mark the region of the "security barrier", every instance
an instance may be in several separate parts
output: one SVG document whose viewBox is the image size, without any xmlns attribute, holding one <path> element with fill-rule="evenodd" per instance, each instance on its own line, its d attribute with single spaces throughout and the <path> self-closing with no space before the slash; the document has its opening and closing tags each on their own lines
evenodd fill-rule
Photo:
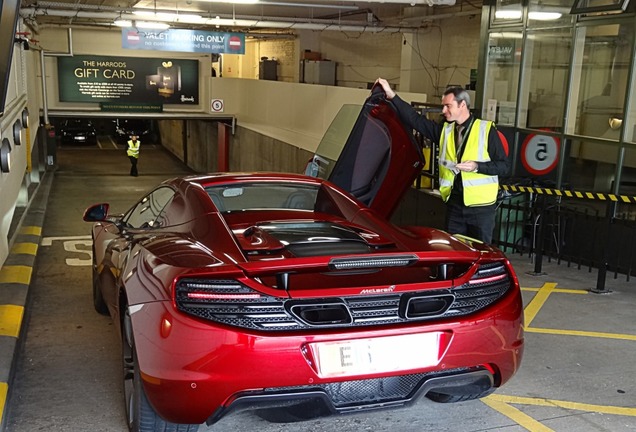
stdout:
<svg viewBox="0 0 636 432">
<path fill-rule="evenodd" d="M 502 185 L 503 197 L 497 213 L 497 226 L 493 242 L 507 253 L 528 254 L 534 261 L 534 273 L 541 274 L 543 258 L 580 269 L 586 268 L 590 273 L 594 267 L 598 270 L 595 292 L 605 292 L 605 280 L 609 271 L 616 279 L 619 274 L 624 274 L 629 282 L 631 275 L 636 274 L 636 212 L 636 197 L 592 192 L 569 191 L 531 186 Z"/>
</svg>

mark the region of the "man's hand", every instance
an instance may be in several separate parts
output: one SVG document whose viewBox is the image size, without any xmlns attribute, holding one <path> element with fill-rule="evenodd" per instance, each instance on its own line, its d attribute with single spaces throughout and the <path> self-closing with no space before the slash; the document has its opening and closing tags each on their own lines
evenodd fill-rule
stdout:
<svg viewBox="0 0 636 432">
<path fill-rule="evenodd" d="M 375 83 L 381 85 L 386 95 L 386 98 L 389 100 L 393 99 L 396 95 L 396 93 L 392 90 L 388 81 L 382 78 L 378 78 Z"/>
<path fill-rule="evenodd" d="M 478 167 L 478 166 L 477 162 L 473 161 L 466 161 L 464 162 L 458 163 L 454 166 L 459 170 L 465 172 L 473 172 L 477 171 Z"/>
</svg>

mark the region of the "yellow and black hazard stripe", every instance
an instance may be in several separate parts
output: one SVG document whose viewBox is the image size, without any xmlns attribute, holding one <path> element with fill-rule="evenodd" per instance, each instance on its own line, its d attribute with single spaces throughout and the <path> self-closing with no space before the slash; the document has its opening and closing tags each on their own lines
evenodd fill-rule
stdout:
<svg viewBox="0 0 636 432">
<path fill-rule="evenodd" d="M 596 192 L 587 192 L 564 190 L 545 188 L 523 186 L 507 185 L 499 185 L 503 189 L 512 192 L 517 192 L 543 194 L 545 195 L 562 197 L 583 199 L 605 201 L 611 201 L 625 203 L 636 204 L 636 196 L 620 195 L 611 194 Z"/>
</svg>

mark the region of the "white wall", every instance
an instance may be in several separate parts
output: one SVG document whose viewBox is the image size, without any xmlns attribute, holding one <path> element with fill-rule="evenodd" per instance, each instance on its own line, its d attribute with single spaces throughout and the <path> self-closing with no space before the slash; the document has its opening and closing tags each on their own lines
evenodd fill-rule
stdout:
<svg viewBox="0 0 636 432">
<path fill-rule="evenodd" d="M 224 115 L 235 115 L 239 125 L 311 152 L 315 151 L 325 131 L 343 104 L 353 104 L 362 105 L 369 94 L 369 90 L 341 87 L 259 80 L 250 80 L 231 78 L 211 78 L 210 83 L 210 98 L 224 100 Z M 427 102 L 426 94 L 401 92 L 401 97 L 408 101 Z"/>
<path fill-rule="evenodd" d="M 11 160 L 11 167 L 8 173 L 0 172 L 0 267 L 8 255 L 10 246 L 8 236 L 15 209 L 18 204 L 24 205 L 20 200 L 24 200 L 23 193 L 32 180 L 38 180 L 37 166 L 33 167 L 34 172 L 28 172 L 32 165 L 30 160 L 38 122 L 38 101 L 30 77 L 35 64 L 36 52 L 24 50 L 23 44 L 15 44 L 14 49 L 8 90 L 4 113 L 0 118 L 0 137 L 9 141 L 11 148 L 10 156 Z M 22 114 L 26 108 L 30 112 L 28 120 L 31 127 L 27 130 L 23 129 L 21 133 L 21 145 L 16 145 L 13 133 L 14 125 L 18 122 L 22 125 Z"/>
</svg>

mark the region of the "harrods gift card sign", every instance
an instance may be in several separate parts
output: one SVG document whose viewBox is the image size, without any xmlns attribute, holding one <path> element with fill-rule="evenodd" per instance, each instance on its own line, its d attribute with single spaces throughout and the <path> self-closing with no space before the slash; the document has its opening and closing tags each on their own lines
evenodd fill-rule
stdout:
<svg viewBox="0 0 636 432">
<path fill-rule="evenodd" d="M 110 57 L 102 56 L 79 55 L 71 57 L 57 57 L 60 102 L 136 102 L 187 105 L 196 105 L 199 101 L 199 87 L 198 78 L 199 62 L 194 60 L 159 58 Z"/>
</svg>

